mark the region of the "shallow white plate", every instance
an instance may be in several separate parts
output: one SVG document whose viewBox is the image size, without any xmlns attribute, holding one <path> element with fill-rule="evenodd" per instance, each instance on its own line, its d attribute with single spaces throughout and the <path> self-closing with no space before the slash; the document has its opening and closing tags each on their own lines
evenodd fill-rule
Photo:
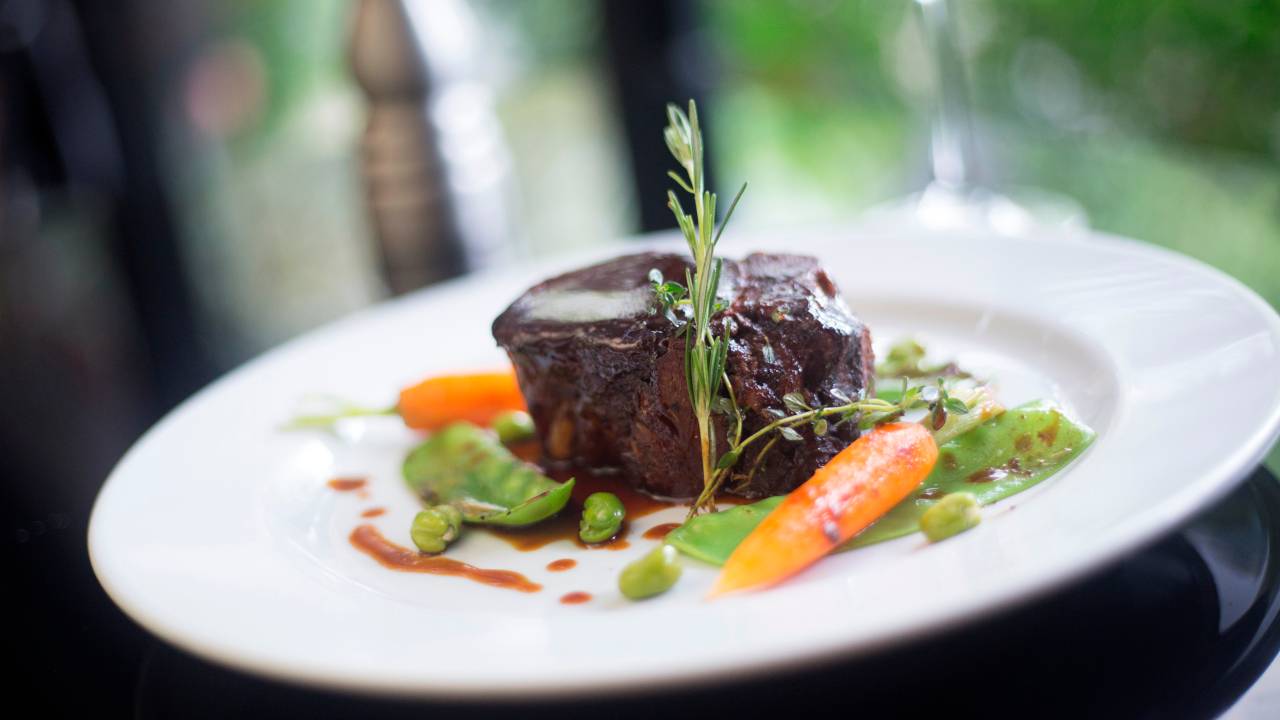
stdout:
<svg viewBox="0 0 1280 720">
<path fill-rule="evenodd" d="M 1255 295 L 1233 280 L 1188 259 L 1131 241 L 1105 237 L 1012 239 L 900 228 L 889 232 L 830 229 L 737 235 L 723 244 L 726 255 L 764 248 L 818 254 L 881 343 L 908 333 L 995 380 L 1007 405 L 1050 396 L 1098 431 L 1098 441 L 1067 472 L 990 510 L 977 530 L 932 547 L 913 537 L 829 558 L 779 589 L 706 603 L 713 570 L 692 561 L 672 593 L 644 603 L 626 603 L 614 589 L 618 569 L 653 545 L 638 533 L 680 515 L 675 509 L 637 521 L 627 551 L 582 551 L 564 543 L 523 554 L 482 533 L 470 533 L 449 554 L 480 566 L 518 570 L 546 587 L 534 595 L 487 587 L 463 579 L 392 572 L 354 549 L 346 539 L 357 523 L 372 522 L 403 545 L 417 503 L 399 480 L 398 465 L 414 437 L 389 419 L 346 424 L 338 436 L 277 432 L 307 395 L 321 391 L 372 404 L 390 404 L 397 388 L 431 372 L 497 366 L 505 360 L 488 335 L 490 320 L 529 283 L 592 257 L 476 277 L 380 306 L 298 339 L 239 369 L 192 398 L 144 436 L 115 469 L 98 498 L 88 538 L 93 565 L 108 593 L 137 621 L 172 643 L 215 661 L 280 678 L 365 691 L 430 696 L 518 697 L 593 693 L 703 681 L 876 648 L 996 611 L 1078 576 L 1154 538 L 1228 490 L 1263 454 L 1280 428 L 1280 318 Z M 367 496 L 330 490 L 325 481 L 342 473 L 371 476 Z M 565 556 L 579 560 L 574 570 L 550 574 L 546 563 Z M 592 602 L 569 606 L 557 601 L 570 590 L 592 593 Z M 359 514 L 374 505 L 389 511 L 370 521 Z"/>
</svg>

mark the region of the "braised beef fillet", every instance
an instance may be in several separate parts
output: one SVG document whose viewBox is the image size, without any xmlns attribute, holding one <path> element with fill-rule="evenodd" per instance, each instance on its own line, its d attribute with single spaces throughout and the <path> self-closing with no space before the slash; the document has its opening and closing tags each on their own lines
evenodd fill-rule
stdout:
<svg viewBox="0 0 1280 720">
<path fill-rule="evenodd" d="M 667 278 L 683 282 L 690 260 L 680 255 L 647 253 L 626 256 L 549 279 L 528 290 L 494 321 L 493 334 L 512 359 L 547 459 L 585 468 L 615 468 L 638 489 L 663 497 L 690 498 L 702 491 L 702 477 L 696 425 L 684 377 L 684 330 L 657 310 L 647 273 L 655 267 Z M 732 335 L 726 369 L 738 404 L 745 414 L 744 437 L 776 418 L 769 411 L 785 411 L 783 395 L 801 391 L 811 405 L 837 403 L 833 388 L 853 398 L 871 389 L 873 361 L 869 331 L 848 309 L 829 278 L 812 256 L 753 254 L 738 262 L 725 260 L 720 291 L 728 306 L 711 322 L 718 335 L 727 323 Z M 738 462 L 726 490 L 752 498 L 789 492 L 858 436 L 856 427 L 849 422 L 819 438 L 807 427 L 799 427 L 802 442 L 775 442 L 748 480 L 748 475 L 766 441 L 757 442 Z M 719 416 L 718 452 L 725 451 L 726 418 Z"/>
</svg>

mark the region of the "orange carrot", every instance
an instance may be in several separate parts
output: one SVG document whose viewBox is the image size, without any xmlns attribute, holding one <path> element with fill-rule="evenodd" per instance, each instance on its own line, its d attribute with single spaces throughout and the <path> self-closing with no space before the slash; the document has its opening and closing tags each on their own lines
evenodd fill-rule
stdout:
<svg viewBox="0 0 1280 720">
<path fill-rule="evenodd" d="M 414 429 L 434 430 L 456 421 L 467 421 L 486 426 L 499 414 L 505 411 L 527 409 L 513 370 L 484 373 L 446 375 L 429 378 L 400 392 L 397 410 L 406 425 Z"/>
<path fill-rule="evenodd" d="M 889 511 L 922 482 L 934 466 L 939 451 L 930 433 L 919 423 L 891 423 L 869 431 L 837 455 L 794 491 L 747 536 L 729 557 L 711 592 L 712 597 L 740 590 L 760 588 L 776 584 L 812 564 Z"/>
</svg>

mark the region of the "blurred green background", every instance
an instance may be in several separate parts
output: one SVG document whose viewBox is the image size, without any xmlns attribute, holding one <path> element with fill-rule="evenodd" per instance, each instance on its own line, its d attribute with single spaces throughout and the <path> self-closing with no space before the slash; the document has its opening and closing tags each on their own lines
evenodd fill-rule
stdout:
<svg viewBox="0 0 1280 720">
<path fill-rule="evenodd" d="M 1216 265 L 1280 307 L 1280 3 L 1236 0 L 966 0 L 954 3 L 959 49 L 967 62 L 983 180 L 998 188 L 1036 187 L 1073 198 L 1083 206 L 1092 227 L 1169 247 Z M 248 121 L 218 137 L 199 172 L 189 172 L 191 214 L 205 239 L 199 246 L 223 271 L 206 277 L 206 296 L 232 329 L 229 355 L 242 357 L 380 296 L 351 155 L 362 124 L 362 107 L 343 54 L 348 5 L 340 0 L 231 3 L 219 18 L 220 43 L 250 48 L 265 76 L 262 108 Z M 752 199 L 741 208 L 740 222 L 773 223 L 855 218 L 863 209 L 919 189 L 927 180 L 927 136 L 932 81 L 913 6 L 904 0 L 781 0 L 773 2 L 707 1 L 693 4 L 696 30 L 686 40 L 709 52 L 711 142 L 718 175 L 731 185 L 749 178 Z M 556 253 L 636 231 L 638 222 L 621 127 L 604 63 L 601 7 L 577 0 L 475 0 L 482 73 L 497 91 L 497 108 L 514 163 L 521 231 L 532 254 Z M 556 198 L 568 187 L 575 197 L 571 213 Z"/>
</svg>

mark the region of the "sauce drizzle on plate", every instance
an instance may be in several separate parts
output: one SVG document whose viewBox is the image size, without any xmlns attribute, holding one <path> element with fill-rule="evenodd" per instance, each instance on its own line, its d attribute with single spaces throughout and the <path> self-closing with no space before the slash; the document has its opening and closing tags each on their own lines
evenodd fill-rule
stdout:
<svg viewBox="0 0 1280 720">
<path fill-rule="evenodd" d="M 449 558 L 427 555 L 398 545 L 385 538 L 375 526 L 365 524 L 355 528 L 350 536 L 351 544 L 387 568 L 400 571 L 461 577 L 486 585 L 529 593 L 540 591 L 543 587 L 521 574 L 510 570 L 483 569 Z"/>
<path fill-rule="evenodd" d="M 363 488 L 367 485 L 368 479 L 362 476 L 340 476 L 329 480 L 326 485 L 335 491 L 346 492 L 358 490 Z"/>
</svg>

